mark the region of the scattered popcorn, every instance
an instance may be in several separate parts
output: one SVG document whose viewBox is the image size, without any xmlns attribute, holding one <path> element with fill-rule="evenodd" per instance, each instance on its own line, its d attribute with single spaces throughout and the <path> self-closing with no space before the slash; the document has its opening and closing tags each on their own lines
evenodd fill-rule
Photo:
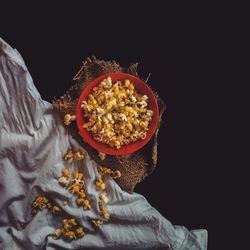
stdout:
<svg viewBox="0 0 250 250">
<path fill-rule="evenodd" d="M 99 195 L 99 201 L 102 203 L 106 204 L 110 201 L 109 200 L 107 196 L 104 192 L 101 192 Z"/>
<path fill-rule="evenodd" d="M 85 234 L 83 228 L 84 227 L 78 227 L 76 230 L 76 234 L 78 238 L 80 238 L 84 236 Z"/>
<path fill-rule="evenodd" d="M 76 116 L 74 115 L 66 114 L 64 117 L 64 124 L 68 126 L 69 124 L 70 126 L 71 122 L 76 120 Z"/>
<path fill-rule="evenodd" d="M 68 150 L 66 154 L 64 156 L 64 160 L 68 162 L 70 165 L 73 161 L 73 154 L 72 150 Z"/>
<path fill-rule="evenodd" d="M 77 153 L 76 151 L 74 155 L 76 160 L 83 160 L 85 157 L 85 153 L 81 151 L 77 151 Z"/>
<path fill-rule="evenodd" d="M 68 178 L 64 176 L 60 177 L 58 180 L 59 184 L 65 187 L 69 185 L 69 178 Z"/>
<path fill-rule="evenodd" d="M 92 220 L 92 223 L 97 227 L 98 227 L 103 224 L 103 221 L 98 219 L 99 220 Z"/>
<path fill-rule="evenodd" d="M 82 102 L 81 107 L 84 111 L 84 117 L 88 118 L 88 121 L 82 126 L 93 134 L 94 139 L 117 149 L 121 148 L 122 146 L 141 139 L 145 139 L 148 130 L 149 124 L 153 116 L 153 111 L 147 109 L 148 101 L 148 96 L 140 94 L 136 91 L 133 84 L 128 79 L 123 82 L 119 81 L 113 84 L 112 80 L 109 76 L 101 82 L 98 86 L 94 88 L 91 94 L 89 94 L 88 99 Z"/>
<path fill-rule="evenodd" d="M 60 237 L 62 234 L 62 230 L 60 229 L 56 229 L 53 234 L 53 239 L 55 239 L 55 240 L 60 238 Z"/>
<path fill-rule="evenodd" d="M 38 210 L 41 210 L 47 207 L 48 201 L 49 200 L 45 197 L 43 196 L 39 196 L 33 201 L 32 206 L 32 213 L 34 214 L 38 212 Z"/>
<path fill-rule="evenodd" d="M 69 168 L 65 168 L 63 171 L 63 176 L 65 177 L 69 177 L 70 176 L 70 172 Z"/>
<path fill-rule="evenodd" d="M 64 237 L 70 240 L 74 240 L 77 239 L 77 238 L 74 232 L 72 231 L 66 231 L 63 235 Z"/>
<path fill-rule="evenodd" d="M 84 183 L 83 177 L 83 173 L 79 173 L 78 171 L 74 171 L 74 179 L 72 180 L 72 184 L 76 185 L 80 185 L 78 186 L 83 187 Z"/>
<path fill-rule="evenodd" d="M 69 187 L 69 192 L 73 194 L 75 194 L 79 193 L 80 189 L 80 186 L 76 184 L 74 184 Z"/>
<path fill-rule="evenodd" d="M 86 211 L 87 210 L 91 209 L 90 201 L 87 199 L 85 199 L 83 203 L 83 207 Z"/>
<path fill-rule="evenodd" d="M 56 229 L 53 234 L 53 239 L 58 239 L 61 237 L 62 237 L 68 240 L 75 240 L 79 238 L 81 238 L 85 235 L 83 227 L 79 225 L 78 224 L 75 219 L 76 218 L 73 218 L 69 219 L 63 219 L 63 227 L 60 229 Z"/>
<path fill-rule="evenodd" d="M 51 209 L 52 205 L 51 203 L 47 203 L 47 208 L 50 209 Z"/>
<path fill-rule="evenodd" d="M 106 186 L 104 182 L 101 178 L 97 178 L 95 184 L 97 185 L 95 186 L 102 190 L 104 190 Z"/>
<path fill-rule="evenodd" d="M 41 210 L 45 208 L 49 209 L 53 212 L 52 213 L 58 214 L 57 213 L 61 212 L 61 208 L 59 206 L 53 205 L 48 201 L 48 199 L 43 196 L 38 196 L 32 204 L 32 214 L 36 214 L 39 210 Z"/>
<path fill-rule="evenodd" d="M 83 189 L 81 189 L 78 194 L 78 197 L 81 198 L 85 198 L 86 196 L 86 195 Z"/>
<path fill-rule="evenodd" d="M 104 160 L 106 158 L 106 154 L 101 152 L 100 152 L 99 151 L 98 156 L 101 160 Z"/>
<path fill-rule="evenodd" d="M 51 209 L 53 213 L 57 214 L 57 213 L 61 212 L 61 208 L 57 206 L 52 206 L 52 208 Z"/>
<path fill-rule="evenodd" d="M 102 207 L 101 210 L 101 214 L 104 218 L 109 219 L 110 217 L 110 215 L 107 208 L 106 207 Z"/>
<path fill-rule="evenodd" d="M 113 172 L 109 175 L 114 179 L 122 177 L 121 176 L 121 172 L 118 170 L 114 171 L 111 171 Z"/>
<path fill-rule="evenodd" d="M 105 175 L 105 174 L 109 174 L 113 171 L 111 169 L 106 167 L 100 166 L 99 167 L 98 172 L 99 170 L 100 174 Z"/>
<path fill-rule="evenodd" d="M 87 210 L 91 209 L 91 205 L 89 200 L 85 198 L 78 197 L 76 200 L 76 202 L 78 206 L 82 206 L 85 210 Z"/>
<path fill-rule="evenodd" d="M 100 174 L 105 175 L 105 174 L 109 174 L 111 178 L 115 179 L 116 178 L 120 178 L 121 176 L 121 174 L 119 170 L 112 171 L 110 168 L 99 166 L 98 172 L 99 170 Z"/>
</svg>

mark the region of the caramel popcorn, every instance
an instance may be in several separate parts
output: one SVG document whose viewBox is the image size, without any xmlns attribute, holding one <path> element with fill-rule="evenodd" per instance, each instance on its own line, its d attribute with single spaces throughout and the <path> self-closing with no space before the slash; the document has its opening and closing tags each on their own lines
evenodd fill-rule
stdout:
<svg viewBox="0 0 250 250">
<path fill-rule="evenodd" d="M 98 86 L 94 88 L 91 94 L 89 94 L 88 99 L 82 102 L 81 106 L 84 110 L 84 115 L 89 121 L 82 126 L 92 133 L 95 140 L 109 145 L 118 149 L 122 146 L 141 139 L 145 139 L 149 127 L 149 123 L 152 119 L 153 114 L 152 110 L 147 109 L 148 101 L 148 96 L 139 94 L 135 89 L 133 83 L 126 79 L 125 82 L 118 81 L 113 85 L 112 80 L 109 76 L 101 82 Z"/>
</svg>

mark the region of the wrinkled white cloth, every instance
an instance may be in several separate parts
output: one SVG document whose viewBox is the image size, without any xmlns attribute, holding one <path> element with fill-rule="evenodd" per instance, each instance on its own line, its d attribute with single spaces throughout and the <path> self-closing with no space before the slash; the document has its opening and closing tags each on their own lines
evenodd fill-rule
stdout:
<svg viewBox="0 0 250 250">
<path fill-rule="evenodd" d="M 109 198 L 108 209 L 111 215 L 110 220 L 97 229 L 92 225 L 91 220 L 100 218 L 98 204 L 98 191 L 95 186 L 94 181 L 99 174 L 97 170 L 97 164 L 87 155 L 86 159 L 72 163 L 71 169 L 77 168 L 83 172 L 88 195 L 92 203 L 93 208 L 87 211 L 77 207 L 75 203 L 75 197 L 57 183 L 65 164 L 62 157 L 68 148 L 85 150 L 74 140 L 54 111 L 51 104 L 42 100 L 34 85 L 31 77 L 20 54 L 0 38 L 0 198 L 0 249 L 22 249 L 26 250 L 39 249 L 154 249 L 203 250 L 207 249 L 207 230 L 188 231 L 185 227 L 174 226 L 150 205 L 142 195 L 122 191 L 115 181 L 108 179 L 106 185 Z M 33 217 L 31 213 L 31 204 L 37 195 L 44 195 L 61 206 L 66 215 L 75 217 L 80 224 L 85 228 L 86 235 L 81 239 L 70 242 L 61 239 L 55 240 L 50 236 L 55 229 L 61 227 L 62 216 L 53 214 L 45 208 Z M 67 199 L 70 204 L 65 207 L 62 203 Z"/>
</svg>

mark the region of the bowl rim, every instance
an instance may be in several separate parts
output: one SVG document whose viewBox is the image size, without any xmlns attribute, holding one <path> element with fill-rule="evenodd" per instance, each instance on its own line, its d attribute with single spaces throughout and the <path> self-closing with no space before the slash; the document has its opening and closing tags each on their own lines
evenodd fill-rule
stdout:
<svg viewBox="0 0 250 250">
<path fill-rule="evenodd" d="M 87 84 L 82 91 L 78 99 L 76 109 L 76 118 L 77 126 L 79 130 L 79 133 L 83 140 L 96 150 L 109 155 L 127 155 L 132 153 L 140 149 L 145 146 L 154 134 L 158 126 L 159 122 L 159 110 L 157 98 L 152 90 L 144 81 L 139 78 L 129 74 L 117 72 L 118 73 L 110 73 L 104 74 L 96 78 L 92 81 Z M 151 104 L 154 108 L 154 114 L 149 126 L 150 129 L 147 131 L 147 135 L 145 139 L 136 141 L 123 146 L 119 150 L 104 143 L 99 142 L 93 139 L 91 133 L 81 126 L 84 124 L 84 120 L 82 112 L 81 104 L 83 100 L 85 100 L 95 86 L 96 86 L 104 79 L 108 77 L 108 76 L 113 77 L 118 77 L 122 80 L 129 79 L 132 83 L 136 82 L 135 86 L 140 84 L 147 94 L 151 100 Z M 114 81 L 120 80 L 119 78 Z"/>
</svg>

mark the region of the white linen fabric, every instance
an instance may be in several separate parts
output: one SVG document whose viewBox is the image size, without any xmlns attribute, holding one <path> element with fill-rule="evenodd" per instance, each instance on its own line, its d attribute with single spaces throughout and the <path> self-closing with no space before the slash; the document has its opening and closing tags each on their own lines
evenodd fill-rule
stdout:
<svg viewBox="0 0 250 250">
<path fill-rule="evenodd" d="M 22 249 L 26 250 L 45 249 L 167 249 L 182 250 L 186 249 L 197 250 L 207 250 L 207 230 L 188 231 L 185 227 L 173 225 L 149 204 L 143 196 L 133 192 L 129 193 L 124 191 L 111 179 L 107 179 L 107 191 L 109 198 L 108 209 L 111 215 L 110 220 L 97 229 L 91 224 L 91 219 L 100 218 L 98 204 L 98 192 L 93 181 L 99 176 L 96 163 L 87 155 L 83 161 L 74 162 L 71 167 L 83 171 L 88 195 L 92 203 L 93 208 L 87 211 L 77 207 L 75 203 L 75 197 L 64 188 L 59 185 L 57 180 L 65 166 L 62 156 L 69 148 L 84 150 L 68 132 L 61 120 L 53 110 L 52 105 L 42 99 L 37 90 L 21 56 L 16 49 L 11 48 L 7 43 L 0 38 L 0 249 Z M 71 242 L 66 241 L 62 239 L 54 240 L 51 235 L 55 229 L 61 226 L 62 216 L 53 214 L 45 208 L 34 216 L 31 215 L 31 204 L 37 195 L 43 195 L 49 198 L 61 206 L 65 215 L 73 217 L 85 228 L 86 235 L 82 238 Z M 68 206 L 62 206 L 65 200 L 69 201 Z"/>
</svg>

